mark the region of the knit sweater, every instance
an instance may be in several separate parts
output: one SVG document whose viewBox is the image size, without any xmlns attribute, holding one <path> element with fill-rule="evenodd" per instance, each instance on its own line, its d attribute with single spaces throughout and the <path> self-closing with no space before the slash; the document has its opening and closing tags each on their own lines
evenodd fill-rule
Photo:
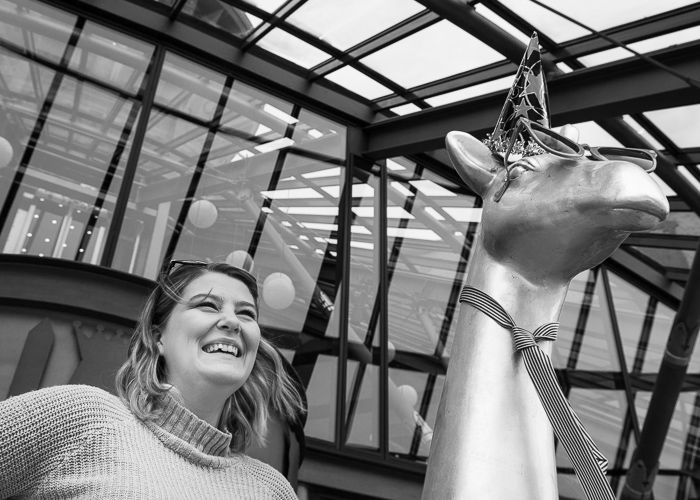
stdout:
<svg viewBox="0 0 700 500">
<path fill-rule="evenodd" d="M 169 396 L 165 399 L 162 413 L 153 421 L 143 421 L 133 415 L 120 399 L 96 387 L 73 385 L 52 387 L 12 397 L 0 404 L 0 498 L 73 499 L 216 499 L 297 500 L 288 481 L 273 468 L 253 458 L 229 451 L 231 435 L 221 431 L 200 419 Z"/>
</svg>

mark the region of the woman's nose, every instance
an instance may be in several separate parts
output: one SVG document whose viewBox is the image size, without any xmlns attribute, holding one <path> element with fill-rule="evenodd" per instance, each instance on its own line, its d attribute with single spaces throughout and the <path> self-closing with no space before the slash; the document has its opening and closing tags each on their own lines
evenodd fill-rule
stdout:
<svg viewBox="0 0 700 500">
<path fill-rule="evenodd" d="M 237 332 L 240 328 L 240 322 L 235 313 L 231 312 L 222 315 L 217 323 L 217 327 L 223 330 L 228 331 Z"/>
</svg>

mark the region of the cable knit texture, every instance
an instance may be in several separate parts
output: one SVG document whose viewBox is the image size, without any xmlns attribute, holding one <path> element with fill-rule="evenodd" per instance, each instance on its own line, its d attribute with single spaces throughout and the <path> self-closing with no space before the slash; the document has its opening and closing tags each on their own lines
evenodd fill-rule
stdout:
<svg viewBox="0 0 700 500">
<path fill-rule="evenodd" d="M 167 396 L 162 412 L 154 421 L 144 422 L 135 417 L 117 397 L 95 387 L 71 385 L 46 388 L 10 398 L 0 404 L 0 498 L 67 499 L 190 499 L 293 500 L 297 498 L 287 480 L 277 471 L 268 465 L 245 455 L 232 453 L 229 449 L 231 435 L 217 429 L 190 412 L 171 397 Z"/>
</svg>

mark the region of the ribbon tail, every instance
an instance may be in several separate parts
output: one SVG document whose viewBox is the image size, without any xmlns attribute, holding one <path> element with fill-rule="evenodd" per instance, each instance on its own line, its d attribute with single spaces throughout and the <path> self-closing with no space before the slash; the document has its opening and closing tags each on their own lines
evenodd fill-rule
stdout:
<svg viewBox="0 0 700 500">
<path fill-rule="evenodd" d="M 582 484 L 585 494 L 589 500 L 615 500 L 615 495 L 605 476 L 607 466 L 607 462 L 588 434 L 583 427 L 580 421 L 564 396 L 558 383 L 555 374 L 550 358 L 537 346 L 535 345 L 521 350 L 526 369 L 532 381 L 556 436 L 564 447 Z"/>
</svg>

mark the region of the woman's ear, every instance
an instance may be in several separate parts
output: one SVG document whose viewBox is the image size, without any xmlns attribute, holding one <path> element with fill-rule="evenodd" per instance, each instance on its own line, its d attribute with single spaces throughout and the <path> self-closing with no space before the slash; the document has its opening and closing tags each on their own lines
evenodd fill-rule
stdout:
<svg viewBox="0 0 700 500">
<path fill-rule="evenodd" d="M 467 133 L 456 131 L 452 131 L 446 135 L 446 148 L 453 165 L 460 177 L 470 189 L 483 198 L 496 176 L 497 171 L 501 164 L 486 145 Z"/>
</svg>

